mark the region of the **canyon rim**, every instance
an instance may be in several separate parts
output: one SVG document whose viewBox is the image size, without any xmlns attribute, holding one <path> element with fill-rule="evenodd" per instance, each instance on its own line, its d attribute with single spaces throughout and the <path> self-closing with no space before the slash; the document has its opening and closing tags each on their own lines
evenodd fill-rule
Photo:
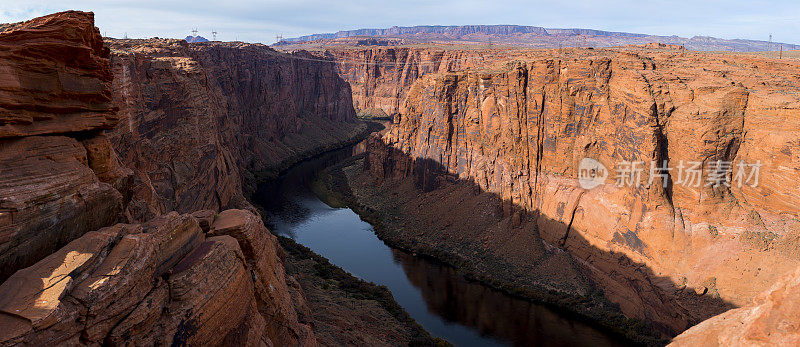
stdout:
<svg viewBox="0 0 800 347">
<path fill-rule="evenodd" d="M 609 31 L 509 25 L 422 26 L 353 30 L 283 39 L 271 45 L 201 38 L 195 34 L 186 39 L 103 37 L 92 12 L 63 11 L 0 26 L 0 345 L 252 345 L 275 346 L 358 345 L 666 345 L 800 345 L 800 61 L 794 44 L 697 36 L 689 38 Z M 400 282 L 363 272 L 352 263 L 374 265 L 376 273 L 397 271 Z M 345 233 L 302 245 L 304 239 L 342 227 L 362 236 Z M 374 250 L 332 251 L 338 243 L 379 245 Z"/>
</svg>

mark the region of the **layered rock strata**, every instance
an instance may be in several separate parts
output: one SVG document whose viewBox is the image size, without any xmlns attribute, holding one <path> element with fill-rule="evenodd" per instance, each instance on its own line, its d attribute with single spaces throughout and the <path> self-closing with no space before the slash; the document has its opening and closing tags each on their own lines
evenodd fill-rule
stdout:
<svg viewBox="0 0 800 347">
<path fill-rule="evenodd" d="M 116 125 L 117 115 L 112 99 L 108 49 L 104 48 L 99 32 L 93 25 L 93 14 L 80 12 L 65 12 L 20 23 L 0 25 L 0 156 L 0 282 L 18 269 L 31 265 L 84 233 L 115 223 L 121 218 L 131 174 L 129 170 L 121 166 L 102 130 Z"/>
<path fill-rule="evenodd" d="M 475 254 L 490 254 L 519 267 L 516 276 L 528 279 L 530 263 L 511 248 L 529 237 L 540 238 L 551 252 L 567 251 L 590 285 L 599 289 L 627 315 L 649 321 L 670 336 L 728 307 L 746 305 L 754 296 L 797 267 L 799 192 L 786 186 L 800 178 L 796 136 L 800 129 L 797 63 L 741 56 L 622 49 L 617 51 L 584 51 L 565 59 L 549 56 L 555 52 L 536 52 L 503 68 L 427 75 L 413 84 L 391 131 L 371 141 L 366 167 L 382 182 L 410 176 L 428 196 L 442 183 L 454 180 L 474 185 L 478 191 L 495 194 L 514 228 L 530 217 L 531 221 L 496 244 L 490 231 L 464 234 L 471 245 L 456 252 L 473 263 L 481 261 Z M 609 170 L 606 183 L 589 190 L 580 185 L 577 179 L 582 158 L 595 159 Z M 638 184 L 614 184 L 620 163 L 642 161 Z M 553 278 L 533 281 L 544 287 L 558 290 L 571 282 Z M 699 163 L 701 183 L 687 182 L 688 165 Z M 650 163 L 665 163 L 675 171 L 655 171 L 651 176 Z M 439 242 L 436 233 L 420 237 L 420 242 Z M 756 185 L 752 173 L 753 165 L 760 165 L 760 178 Z M 719 185 L 708 185 L 707 177 L 722 177 Z M 732 163 L 728 170 L 713 165 L 719 162 Z M 737 163 L 750 165 L 738 176 Z M 444 228 L 458 231 L 456 224 Z"/>
<path fill-rule="evenodd" d="M 294 162 L 357 137 L 366 128 L 355 119 L 348 85 L 338 77 L 333 64 L 302 53 L 291 55 L 279 53 L 263 45 L 236 43 L 187 44 L 184 40 L 151 39 L 147 40 L 109 40 L 113 62 L 115 103 L 120 107 L 120 122 L 109 136 L 123 161 L 136 172 L 136 184 L 128 214 L 135 219 L 144 220 L 171 210 L 187 212 L 199 209 L 250 208 L 243 196 L 254 190 L 257 180 L 271 177 Z"/>
<path fill-rule="evenodd" d="M 241 210 L 227 210 L 216 215 L 211 211 L 202 211 L 188 216 L 172 212 L 143 224 L 120 224 L 87 233 L 34 265 L 16 273 L 0 286 L 0 345 L 90 344 L 209 345 L 231 344 L 254 345 L 303 345 L 315 342 L 309 326 L 298 323 L 296 314 L 279 255 L 281 251 L 274 236 L 268 232 L 257 215 Z"/>
</svg>

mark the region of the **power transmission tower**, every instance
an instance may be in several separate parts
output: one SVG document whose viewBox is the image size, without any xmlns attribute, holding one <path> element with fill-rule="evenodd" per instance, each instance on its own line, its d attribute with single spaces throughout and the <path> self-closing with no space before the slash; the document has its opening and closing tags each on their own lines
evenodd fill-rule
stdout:
<svg viewBox="0 0 800 347">
<path fill-rule="evenodd" d="M 277 36 L 276 34 L 276 43 L 280 43 L 283 39 L 283 38 L 282 34 L 278 34 Z"/>
<path fill-rule="evenodd" d="M 213 41 L 217 41 L 216 40 L 217 31 L 213 30 L 212 29 L 212 33 Z"/>
<path fill-rule="evenodd" d="M 768 51 L 771 51 L 772 48 L 771 44 L 772 46 L 772 35 L 770 32 L 769 36 L 768 47 Z"/>
<path fill-rule="evenodd" d="M 193 36 L 197 36 L 197 32 L 198 32 L 197 28 L 192 28 L 194 29 L 190 32 L 192 32 Z"/>
</svg>

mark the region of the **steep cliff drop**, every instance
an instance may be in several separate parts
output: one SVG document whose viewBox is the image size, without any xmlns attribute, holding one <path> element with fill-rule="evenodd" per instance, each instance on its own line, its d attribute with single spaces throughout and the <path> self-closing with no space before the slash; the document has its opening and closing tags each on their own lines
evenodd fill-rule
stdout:
<svg viewBox="0 0 800 347">
<path fill-rule="evenodd" d="M 109 53 L 93 23 L 93 13 L 68 11 L 0 27 L 0 68 L 3 72 L 0 91 L 0 215 L 2 284 L 0 288 L 0 345 L 31 344 L 93 344 L 131 342 L 139 344 L 312 344 L 316 341 L 309 325 L 298 323 L 298 311 L 306 310 L 302 294 L 289 288 L 297 283 L 285 275 L 280 247 L 256 214 L 244 210 L 198 211 L 191 215 L 165 211 L 161 216 L 139 224 L 121 224 L 132 187 L 137 187 L 132 171 L 121 162 L 103 131 L 114 128 L 118 118 L 113 99 Z"/>
<path fill-rule="evenodd" d="M 337 76 L 331 62 L 307 63 L 258 45 L 214 44 L 193 47 L 177 40 L 102 41 L 92 13 L 68 11 L 0 27 L 0 174 L 0 345 L 98 344 L 221 345 L 317 345 L 309 320 L 312 314 L 300 284 L 285 272 L 287 256 L 245 198 L 258 180 L 272 177 L 296 161 L 361 137 L 366 127 L 356 120 L 348 85 Z M 358 289 L 378 293 L 395 316 L 402 315 L 385 290 L 338 272 L 338 279 L 353 286 L 342 295 L 359 295 Z M 413 329 L 423 341 L 431 337 L 409 320 L 391 329 Z M 313 282 L 316 275 L 293 270 Z M 304 253 L 290 259 L 312 256 Z"/>
<path fill-rule="evenodd" d="M 0 281 L 5 280 L 15 271 L 33 264 L 82 234 L 117 222 L 121 216 L 131 172 L 120 165 L 102 130 L 111 128 L 118 122 L 111 89 L 112 74 L 108 64 L 108 52 L 93 24 L 93 16 L 81 13 L 67 12 L 59 15 L 38 18 L 27 22 L 0 25 L 0 66 L 3 72 L 0 81 Z"/>
<path fill-rule="evenodd" d="M 156 39 L 143 40 L 109 40 L 114 78 L 115 103 L 119 106 L 120 121 L 109 136 L 121 158 L 136 174 L 132 201 L 127 212 L 133 219 L 144 220 L 168 211 L 189 212 L 200 209 L 251 208 L 245 197 L 253 192 L 258 181 L 275 177 L 279 171 L 302 159 L 359 138 L 367 128 L 355 118 L 348 85 L 337 76 L 333 63 L 294 59 L 291 55 L 279 53 L 263 45 L 238 43 L 219 43 L 187 44 L 184 40 Z"/>
<path fill-rule="evenodd" d="M 370 140 L 364 165 L 370 175 L 352 167 L 338 174 L 349 182 L 343 188 L 363 211 L 383 225 L 382 237 L 404 248 L 445 259 L 485 281 L 510 291 L 562 305 L 611 325 L 632 324 L 606 315 L 603 311 L 616 311 L 646 323 L 667 338 L 732 307 L 747 305 L 752 298 L 795 269 L 798 263 L 798 191 L 785 185 L 800 178 L 796 136 L 800 128 L 796 113 L 800 106 L 797 61 L 625 47 L 608 50 L 527 51 L 504 66 L 428 74 L 412 84 L 389 131 Z M 606 183 L 588 190 L 577 181 L 582 158 L 595 159 L 609 170 Z M 637 184 L 616 184 L 615 177 L 624 163 L 641 162 Z M 698 165 L 701 182 L 687 182 L 689 170 L 681 165 Z M 675 171 L 651 171 L 650 163 L 665 163 Z M 378 89 L 406 88 L 395 79 Z M 752 168 L 760 168 L 760 180 L 755 183 Z M 708 177 L 720 177 L 720 184 L 708 184 Z"/>
</svg>

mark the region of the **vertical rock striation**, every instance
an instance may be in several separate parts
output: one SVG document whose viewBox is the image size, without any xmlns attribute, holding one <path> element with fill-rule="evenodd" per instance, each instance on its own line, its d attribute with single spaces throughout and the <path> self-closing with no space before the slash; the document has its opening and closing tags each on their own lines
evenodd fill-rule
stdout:
<svg viewBox="0 0 800 347">
<path fill-rule="evenodd" d="M 184 40 L 151 39 L 147 40 L 109 40 L 113 62 L 115 103 L 120 107 L 120 122 L 109 136 L 123 161 L 137 173 L 134 199 L 127 211 L 132 218 L 141 220 L 173 210 L 187 212 L 199 209 L 250 208 L 243 196 L 253 191 L 258 179 L 274 176 L 278 171 L 303 158 L 355 138 L 364 128 L 356 121 L 348 85 L 337 76 L 332 63 L 316 61 L 303 53 L 292 55 L 279 53 L 263 45 L 229 43 L 187 44 Z"/>
<path fill-rule="evenodd" d="M 354 106 L 359 113 L 375 116 L 396 116 L 400 111 L 404 100 L 409 89 L 418 78 L 431 73 L 443 73 L 461 70 L 465 68 L 487 66 L 503 61 L 516 53 L 510 50 L 492 49 L 437 49 L 405 47 L 347 48 L 329 48 L 313 53 L 321 57 L 333 59 L 336 63 L 337 70 L 342 79 L 350 83 Z"/>
<path fill-rule="evenodd" d="M 656 52 L 629 49 L 617 51 L 579 52 L 568 59 L 552 57 L 553 52 L 535 52 L 502 68 L 426 75 L 412 85 L 392 128 L 380 138 L 371 139 L 367 166 L 381 181 L 413 176 L 424 192 L 453 177 L 501 198 L 506 215 L 518 215 L 521 209 L 532 221 L 528 232 L 538 234 L 545 243 L 568 251 L 588 278 L 629 316 L 650 321 L 670 336 L 732 305 L 742 305 L 797 266 L 798 191 L 786 185 L 800 179 L 796 134 L 800 132 L 797 63 L 746 57 L 728 57 L 679 52 Z M 576 180 L 581 159 L 594 158 L 610 170 L 607 182 L 595 189 L 583 189 Z M 639 186 L 615 185 L 616 167 L 625 161 L 645 162 Z M 736 163 L 761 164 L 759 183 L 736 184 Z M 676 167 L 700 161 L 704 180 L 696 187 L 685 184 Z M 732 185 L 708 186 L 706 181 L 717 161 L 734 163 L 726 175 Z M 524 261 L 502 244 L 496 248 L 479 249 L 519 265 L 519 276 L 529 276 Z M 674 170 L 663 176 L 651 175 L 650 162 L 667 162 Z M 543 281 L 543 288 L 558 280 Z M 513 233 L 511 239 L 524 237 Z"/>
</svg>

